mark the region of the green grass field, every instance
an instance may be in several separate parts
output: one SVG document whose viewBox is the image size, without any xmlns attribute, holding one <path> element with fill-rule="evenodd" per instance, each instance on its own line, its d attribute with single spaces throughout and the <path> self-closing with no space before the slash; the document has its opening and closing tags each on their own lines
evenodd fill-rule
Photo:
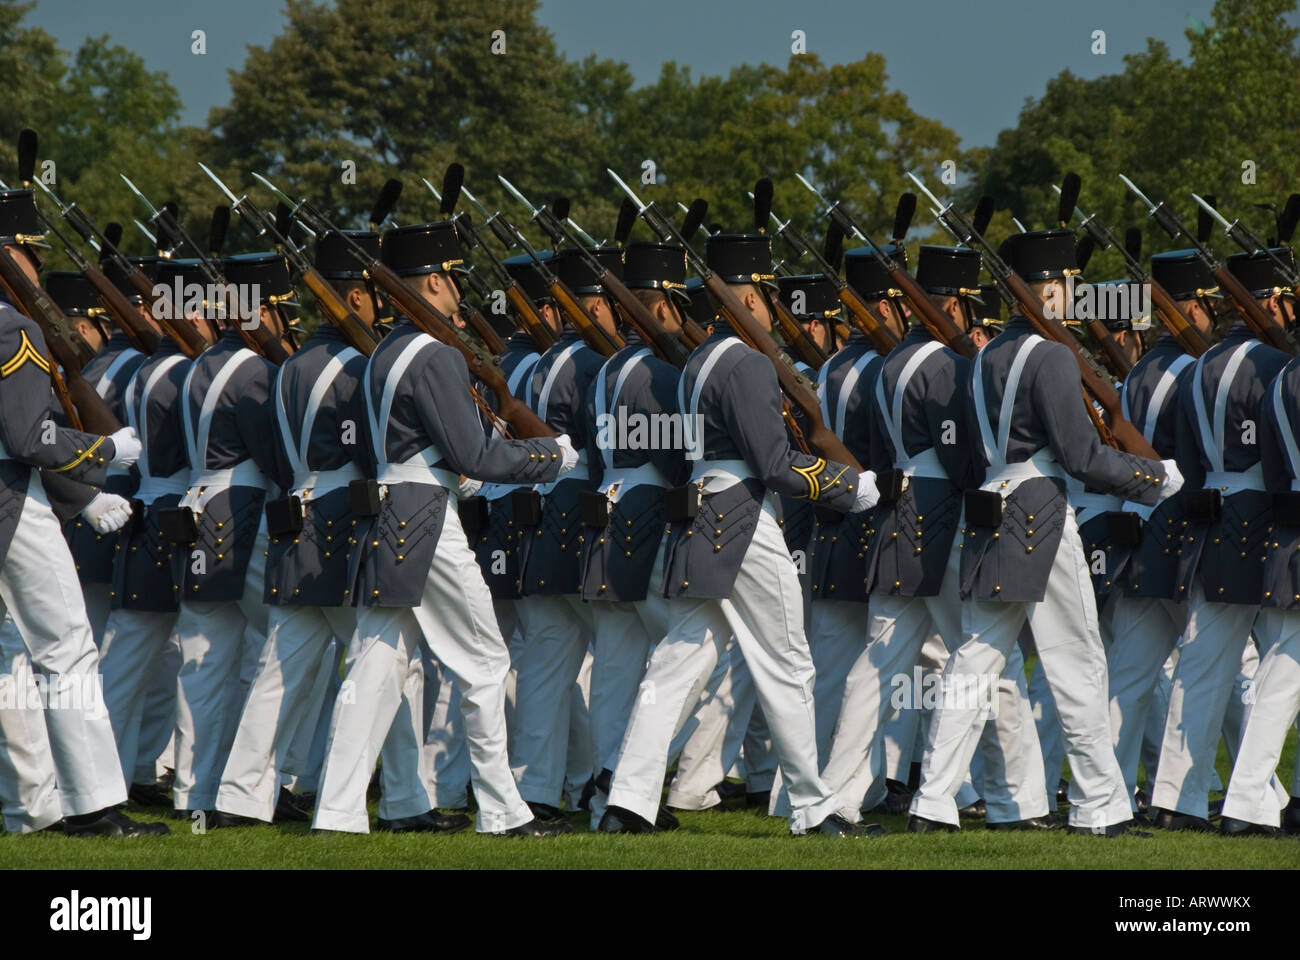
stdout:
<svg viewBox="0 0 1300 960">
<path fill-rule="evenodd" d="M 422 835 L 310 835 L 304 823 L 192 833 L 189 823 L 172 821 L 173 836 L 126 841 L 71 838 L 56 835 L 0 836 L 0 869 L 431 869 L 821 869 L 1142 869 L 1187 870 L 1300 868 L 1300 839 L 1228 838 L 1153 830 L 1151 839 L 1071 836 L 1061 831 L 1043 834 L 989 832 L 980 821 L 966 821 L 961 835 L 908 835 L 902 815 L 877 817 L 891 833 L 882 839 L 849 841 L 819 837 L 791 838 L 783 821 L 742 809 L 680 814 L 680 831 L 646 836 L 603 836 L 586 831 L 586 814 L 574 818 L 575 835 L 541 840 L 481 836 L 468 831 L 449 837 Z M 1289 774 L 1296 755 L 1295 733 L 1291 733 L 1281 769 Z M 156 812 L 132 807 L 132 815 L 155 819 Z M 1227 780 L 1226 757 L 1220 750 L 1220 776 Z"/>
</svg>

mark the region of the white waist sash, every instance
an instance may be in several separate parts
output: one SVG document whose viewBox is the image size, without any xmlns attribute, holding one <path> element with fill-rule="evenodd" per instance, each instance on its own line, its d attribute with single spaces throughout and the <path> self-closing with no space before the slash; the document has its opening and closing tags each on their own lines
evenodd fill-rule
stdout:
<svg viewBox="0 0 1300 960">
<path fill-rule="evenodd" d="M 664 488 L 670 486 L 667 479 L 652 461 L 637 467 L 627 468 L 609 468 L 604 473 L 601 491 L 607 493 L 613 488 L 629 489 L 637 485 L 648 484 Z"/>
<path fill-rule="evenodd" d="M 311 496 L 322 497 L 359 479 L 363 479 L 363 474 L 354 462 L 343 467 L 329 470 L 295 473 L 291 493 L 307 500 Z"/>
<path fill-rule="evenodd" d="M 1048 449 L 1044 448 L 1035 453 L 1029 460 L 1015 463 L 1005 463 L 990 467 L 981 489 L 986 490 L 999 489 L 1003 483 L 1013 487 L 1025 480 L 1040 477 L 1065 478 L 1066 474 L 1062 467 L 1058 464 Z"/>
<path fill-rule="evenodd" d="M 250 487 L 266 490 L 269 484 L 265 476 L 252 460 L 245 460 L 232 468 L 216 469 L 208 469 L 190 475 L 188 487 L 178 506 L 189 507 L 197 513 L 201 513 L 204 506 L 217 494 L 233 487 Z"/>
<path fill-rule="evenodd" d="M 692 482 L 707 479 L 718 479 L 724 481 L 714 488 L 712 492 L 728 488 L 747 479 L 756 477 L 744 459 L 732 460 L 702 460 L 694 462 L 691 478 Z"/>
<path fill-rule="evenodd" d="M 911 477 L 942 479 L 949 479 L 948 475 L 940 462 L 934 447 L 929 447 L 912 456 L 897 462 L 896 468 L 902 470 L 905 475 Z"/>
<path fill-rule="evenodd" d="M 148 476 L 142 477 L 140 485 L 134 497 L 147 505 L 165 496 L 172 495 L 182 496 L 187 492 L 189 485 L 189 470 L 182 469 L 167 477 L 160 477 Z"/>
<path fill-rule="evenodd" d="M 1238 472 L 1226 471 L 1213 471 L 1207 472 L 1205 480 L 1205 488 L 1218 488 L 1223 494 L 1228 495 L 1248 490 L 1253 491 L 1262 491 L 1266 489 L 1263 476 L 1261 463 L 1257 463 L 1245 471 Z"/>
<path fill-rule="evenodd" d="M 459 487 L 460 479 L 459 475 L 447 470 L 433 467 L 433 464 L 442 459 L 441 454 L 432 446 L 423 449 L 401 463 L 384 463 L 379 465 L 377 479 L 380 484 L 413 483 L 445 487 L 454 495 Z"/>
</svg>

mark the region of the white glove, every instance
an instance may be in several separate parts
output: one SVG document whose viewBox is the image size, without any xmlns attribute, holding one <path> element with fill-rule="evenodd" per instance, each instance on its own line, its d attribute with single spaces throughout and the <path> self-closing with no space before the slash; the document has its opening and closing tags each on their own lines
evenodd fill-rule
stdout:
<svg viewBox="0 0 1300 960">
<path fill-rule="evenodd" d="M 556 441 L 559 445 L 562 458 L 562 463 L 559 476 L 563 476 L 576 467 L 579 461 L 579 457 L 567 433 L 557 437 Z"/>
<path fill-rule="evenodd" d="M 483 485 L 482 481 L 462 476 L 458 490 L 458 497 L 462 500 L 473 496 L 480 490 Z"/>
<path fill-rule="evenodd" d="M 124 527 L 131 518 L 132 512 L 130 501 L 116 494 L 101 492 L 80 512 L 98 534 L 105 534 L 117 531 Z"/>
<path fill-rule="evenodd" d="M 135 464 L 142 451 L 142 446 L 133 428 L 124 427 L 110 435 L 109 439 L 113 442 L 115 453 L 109 465 L 125 469 Z"/>
<path fill-rule="evenodd" d="M 1174 460 L 1170 459 L 1160 461 L 1167 471 L 1159 491 L 1159 499 L 1163 501 L 1178 492 L 1184 484 L 1184 479 Z"/>
<path fill-rule="evenodd" d="M 876 475 L 874 471 L 868 470 L 859 473 L 859 483 L 856 500 L 849 513 L 858 513 L 874 507 L 879 502 L 879 491 L 876 484 Z"/>
</svg>

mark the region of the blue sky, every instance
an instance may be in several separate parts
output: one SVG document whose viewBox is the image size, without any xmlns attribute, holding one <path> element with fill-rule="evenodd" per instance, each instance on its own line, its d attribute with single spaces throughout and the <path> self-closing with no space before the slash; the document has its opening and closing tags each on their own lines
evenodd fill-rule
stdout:
<svg viewBox="0 0 1300 960">
<path fill-rule="evenodd" d="M 1086 78 L 1123 70 L 1123 55 L 1143 50 L 1148 35 L 1166 42 L 1176 57 L 1187 55 L 1186 28 L 1189 16 L 1208 21 L 1213 0 L 1090 0 L 1086 3 L 1036 0 L 858 0 L 543 0 L 538 17 L 554 34 L 560 51 L 576 60 L 590 53 L 628 62 L 639 83 L 652 82 L 666 59 L 689 65 L 695 75 L 724 73 L 741 62 L 784 63 L 790 54 L 792 31 L 803 30 L 810 50 L 827 62 L 852 62 L 871 50 L 886 55 L 891 85 L 906 95 L 914 109 L 955 129 L 966 147 L 991 143 L 999 130 L 1013 125 L 1025 99 L 1041 93 L 1048 79 L 1066 68 Z M 40 0 L 26 22 L 44 27 L 70 52 L 87 36 L 104 34 L 143 56 L 151 69 L 166 71 L 185 103 L 184 122 L 203 124 L 211 107 L 225 102 L 229 94 L 227 72 L 242 65 L 248 45 L 267 45 L 285 23 L 277 0 Z M 192 30 L 206 30 L 207 54 L 201 57 L 190 54 Z M 1091 52 L 1094 30 L 1105 30 L 1106 54 Z"/>
</svg>

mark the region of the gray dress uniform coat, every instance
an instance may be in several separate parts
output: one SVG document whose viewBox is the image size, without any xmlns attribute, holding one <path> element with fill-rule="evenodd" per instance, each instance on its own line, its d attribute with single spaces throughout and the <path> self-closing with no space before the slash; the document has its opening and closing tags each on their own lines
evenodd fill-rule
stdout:
<svg viewBox="0 0 1300 960">
<path fill-rule="evenodd" d="M 239 365 L 222 385 L 213 410 L 206 449 L 190 459 L 192 482 L 205 470 L 224 470 L 251 463 L 262 473 L 261 485 L 234 484 L 207 499 L 197 517 L 197 538 L 192 548 L 176 550 L 173 561 L 183 601 L 237 602 L 243 595 L 247 569 L 255 544 L 270 483 L 282 485 L 290 482 L 280 458 L 275 422 L 269 402 L 277 368 L 268 361 L 255 354 Z M 247 350 L 238 331 L 234 328 L 226 330 L 215 344 L 193 361 L 187 377 L 188 391 L 182 399 L 183 417 L 188 409 L 187 445 L 196 442 L 202 412 L 215 379 L 237 352 Z M 205 554 L 205 573 L 195 573 L 192 558 L 194 549 Z"/>
<path fill-rule="evenodd" d="M 468 540 L 474 551 L 493 599 L 518 599 L 520 575 L 518 531 L 514 523 L 512 499 L 508 494 L 488 498 L 486 491 L 479 492 L 487 498 L 488 523 Z M 504 349 L 500 356 L 502 372 L 509 382 L 516 377 L 525 379 L 541 355 L 533 338 L 524 331 L 517 331 L 507 338 Z M 495 411 L 496 405 L 495 396 L 489 392 L 483 392 L 488 403 Z M 484 430 L 489 437 L 495 430 L 485 417 Z"/>
<path fill-rule="evenodd" d="M 557 476 L 561 463 L 556 442 L 547 439 L 507 440 L 486 437 L 470 389 L 469 371 L 459 352 L 434 340 L 403 319 L 371 354 L 364 376 L 362 391 L 374 444 L 379 445 L 387 464 L 402 464 L 422 455 L 433 460 L 426 467 L 444 472 L 453 496 L 460 474 L 493 483 L 546 483 Z M 382 506 L 363 543 L 358 589 L 363 605 L 417 607 L 421 602 L 448 503 L 449 489 L 429 482 L 385 482 L 383 464 L 379 465 Z"/>
<path fill-rule="evenodd" d="M 652 463 L 668 486 L 680 485 L 688 478 L 684 446 L 629 449 L 626 440 L 608 427 L 602 431 L 598 414 L 605 413 L 617 423 L 621 417 L 637 415 L 653 425 L 653 417 L 676 416 L 678 369 L 655 356 L 635 334 L 628 334 L 628 344 L 608 360 L 592 382 L 585 407 L 588 466 L 594 488 L 601 488 L 614 471 L 633 470 Z M 665 531 L 664 485 L 643 483 L 621 491 L 610 511 L 610 522 L 602 528 L 587 527 L 583 534 L 583 564 L 582 597 L 588 600 L 638 601 L 646 598 L 659 546 Z M 612 461 L 608 472 L 604 459 L 607 454 Z M 647 432 L 647 441 L 658 432 Z M 598 392 L 603 386 L 603 395 L 598 402 Z"/>
<path fill-rule="evenodd" d="M 813 501 L 846 513 L 856 501 L 858 477 L 853 468 L 792 449 L 781 414 L 781 392 L 770 359 L 737 340 L 724 322 L 715 324 L 715 332 L 691 353 L 678 384 L 678 410 L 688 415 L 694 410 L 702 419 L 703 466 L 712 461 L 744 461 L 752 475 L 722 490 L 704 493 L 696 519 L 670 524 L 665 579 L 662 595 L 667 598 L 727 598 L 749 547 L 767 491 Z"/>
<path fill-rule="evenodd" d="M 7 552 L 24 505 L 32 467 L 41 468 L 50 500 L 60 499 L 77 508 L 92 500 L 95 490 L 83 484 L 101 486 L 107 478 L 107 464 L 116 453 L 113 442 L 106 437 L 57 426 L 58 409 L 49 378 L 49 360 L 45 341 L 37 324 L 17 310 L 0 293 L 0 564 Z"/>
<path fill-rule="evenodd" d="M 1176 441 L 1177 459 L 1189 491 L 1220 485 L 1210 471 L 1260 472 L 1259 429 L 1262 399 L 1272 380 L 1290 360 L 1288 355 L 1254 339 L 1251 330 L 1241 321 L 1199 359 L 1199 376 L 1195 370 L 1180 385 Z M 1258 605 L 1271 515 L 1271 494 L 1263 489 L 1262 475 L 1256 488 L 1224 491 L 1219 519 L 1213 523 L 1185 520 L 1178 566 L 1178 595 L 1180 599 L 1190 592 L 1197 577 L 1208 601 Z M 1198 425 L 1196 405 L 1197 390 L 1209 417 L 1217 422 L 1216 406 L 1222 403 L 1222 436 L 1204 438 Z"/>
<path fill-rule="evenodd" d="M 124 413 L 123 401 L 127 383 L 148 357 L 131 347 L 124 333 L 116 329 L 103 348 L 82 370 L 83 378 L 97 390 L 122 423 L 128 423 Z M 114 554 L 119 541 L 118 534 L 98 534 L 82 517 L 78 516 L 68 522 L 64 531 L 77 568 L 79 578 L 83 583 L 108 584 L 112 582 Z M 103 486 L 105 491 L 129 498 L 138 483 L 131 473 L 112 474 Z"/>
<path fill-rule="evenodd" d="M 823 419 L 861 463 L 869 466 L 872 461 L 872 441 L 871 424 L 874 406 L 874 384 L 883 360 L 863 334 L 855 328 L 844 347 L 831 356 L 817 373 Z M 863 603 L 867 601 L 866 553 L 874 528 L 875 509 L 849 515 L 825 507 L 814 510 L 814 520 L 809 542 L 808 569 L 812 598 Z"/>
<path fill-rule="evenodd" d="M 1043 340 L 1028 354 L 1010 413 L 1006 461 L 1016 465 L 1043 451 L 1066 473 L 1098 491 L 1148 505 L 1156 504 L 1165 473 L 1161 464 L 1102 445 L 1084 408 L 1077 363 L 1067 345 Z M 965 526 L 961 564 L 963 598 L 1012 602 L 1041 602 L 1064 528 L 1067 505 L 1064 478 L 1039 476 L 1021 481 L 1005 499 L 1002 520 L 997 528 Z M 980 369 L 973 366 L 967 394 L 968 414 L 967 436 L 980 443 L 973 388 L 975 374 L 979 373 L 993 431 L 1000 431 L 1000 409 L 1008 375 L 1021 345 L 1035 332 L 1027 318 L 1017 314 L 1010 318 L 1003 332 L 981 351 Z M 989 464 L 981 444 L 975 462 L 976 471 Z"/>
<path fill-rule="evenodd" d="M 1099 536 L 1090 538 L 1081 530 L 1089 556 L 1098 548 L 1107 551 L 1105 573 L 1093 572 L 1093 581 L 1100 602 L 1107 590 L 1119 584 L 1126 596 L 1182 600 L 1177 587 L 1178 556 L 1181 552 L 1182 521 L 1185 517 L 1185 489 L 1158 504 L 1143 525 L 1140 542 L 1131 550 L 1102 541 Z M 1178 402 L 1182 381 L 1190 376 L 1194 358 L 1185 353 L 1172 336 L 1166 333 L 1139 359 L 1124 382 L 1122 396 L 1127 417 L 1147 438 L 1163 459 L 1177 459 L 1176 440 L 1177 424 L 1180 417 Z M 1098 525 L 1099 533 L 1105 529 L 1104 517 L 1084 525 Z M 1191 466 L 1179 461 L 1179 468 L 1185 477 Z"/>
<path fill-rule="evenodd" d="M 1300 436 L 1300 358 L 1290 361 L 1268 386 L 1261 401 L 1260 442 L 1261 463 L 1267 489 L 1276 496 L 1300 499 Z M 1263 586 L 1260 601 L 1262 607 L 1300 611 L 1300 526 L 1289 512 L 1275 511 L 1271 532 L 1265 547 Z"/>
<path fill-rule="evenodd" d="M 541 524 L 530 527 L 519 526 L 521 581 L 521 595 L 563 595 L 579 593 L 582 573 L 582 527 L 579 517 L 580 494 L 595 489 L 591 480 L 580 476 L 566 476 L 542 498 Z M 584 451 L 588 444 L 583 406 L 589 388 L 605 359 L 584 344 L 579 333 L 568 327 L 542 356 L 517 393 L 556 432 L 568 434 L 576 450 Z"/>
<path fill-rule="evenodd" d="M 353 604 L 353 582 L 348 579 L 361 521 L 354 522 L 350 509 L 349 480 L 373 477 L 373 464 L 363 396 L 359 387 L 367 358 L 351 346 L 334 325 L 322 322 L 310 339 L 282 365 L 275 386 L 279 406 L 276 412 L 278 450 L 283 469 L 293 476 L 292 489 L 299 490 L 307 473 L 329 473 L 315 482 L 316 489 L 302 501 L 303 529 L 296 534 L 269 537 L 264 599 L 267 604 L 327 607 Z M 308 437 L 302 434 L 313 395 L 318 397 Z M 293 462 L 306 452 L 297 470 Z"/>
<path fill-rule="evenodd" d="M 971 361 L 937 343 L 923 326 L 913 325 L 899 345 L 886 356 L 872 390 L 870 468 L 879 473 L 924 459 L 929 467 L 918 466 L 898 501 L 880 503 L 875 510 L 875 535 L 869 546 L 866 569 L 871 592 L 910 598 L 938 595 L 960 521 L 963 489 L 974 485 L 975 436 L 969 434 L 966 419 Z M 892 432 L 895 416 L 900 424 L 903 450 L 896 449 Z M 909 375 L 900 397 L 897 389 L 904 373 Z"/>
<path fill-rule="evenodd" d="M 138 369 L 123 398 L 127 421 L 135 425 L 144 449 L 138 466 L 155 478 L 186 477 L 189 469 L 179 396 L 191 363 L 171 337 L 164 335 L 154 353 Z M 114 561 L 112 601 L 114 607 L 153 612 L 172 612 L 179 609 L 180 583 L 173 568 L 175 548 L 162 536 L 157 517 L 161 510 L 176 507 L 183 493 L 170 491 L 137 508 L 136 519 L 118 543 Z M 141 493 L 148 491 L 147 481 L 142 481 Z"/>
</svg>

